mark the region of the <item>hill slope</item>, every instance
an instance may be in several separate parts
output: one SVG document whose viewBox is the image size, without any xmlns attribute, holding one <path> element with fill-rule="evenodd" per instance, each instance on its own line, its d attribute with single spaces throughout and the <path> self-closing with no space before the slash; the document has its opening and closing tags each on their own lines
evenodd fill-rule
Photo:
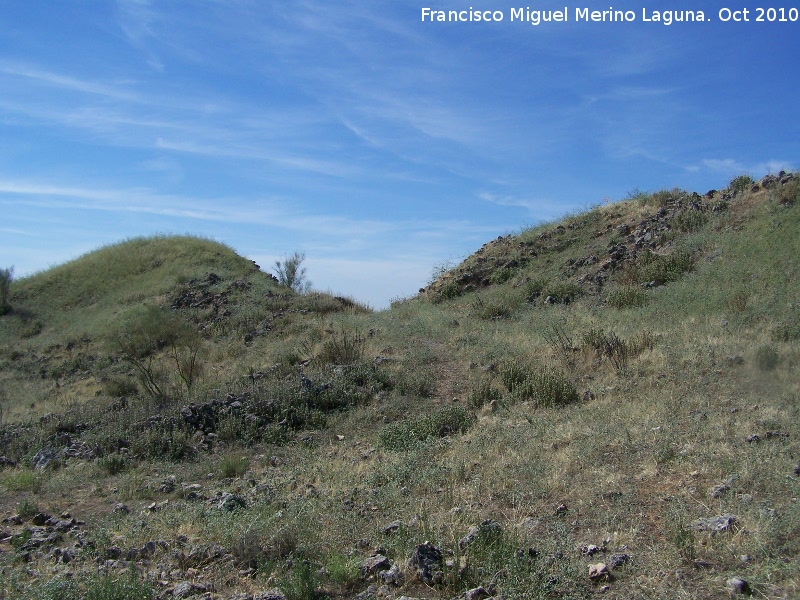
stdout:
<svg viewBox="0 0 800 600">
<path fill-rule="evenodd" d="M 374 314 L 345 298 L 292 294 L 231 252 L 208 242 L 169 238 L 138 241 L 143 258 L 104 283 L 69 289 L 74 273 L 109 269 L 89 261 L 20 282 L 11 295 L 15 313 L 0 319 L 5 424 L 0 431 L 2 512 L 10 516 L 0 548 L 3 593 L 9 597 L 78 598 L 104 586 L 126 597 L 258 598 L 277 587 L 286 598 L 419 597 L 585 598 L 601 592 L 611 598 L 726 598 L 738 590 L 773 599 L 800 594 L 799 399 L 800 391 L 800 177 L 786 173 L 754 182 L 739 178 L 727 189 L 702 196 L 675 190 L 640 195 L 490 242 L 417 296 Z M 179 269 L 162 248 L 197 242 Z M 35 512 L 74 515 L 47 522 Z"/>
</svg>

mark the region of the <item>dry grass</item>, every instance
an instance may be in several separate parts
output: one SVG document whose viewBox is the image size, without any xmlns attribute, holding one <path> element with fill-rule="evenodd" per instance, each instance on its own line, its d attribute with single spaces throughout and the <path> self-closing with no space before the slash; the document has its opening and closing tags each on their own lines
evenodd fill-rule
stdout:
<svg viewBox="0 0 800 600">
<path fill-rule="evenodd" d="M 84 522 L 86 543 L 67 567 L 44 553 L 23 566 L 17 547 L 0 542 L 4 597 L 46 597 L 27 569 L 43 573 L 92 572 L 109 548 L 138 548 L 155 539 L 167 544 L 140 568 L 161 592 L 183 579 L 213 583 L 216 594 L 252 593 L 278 586 L 296 596 L 354 597 L 371 583 L 359 578 L 359 563 L 378 549 L 406 571 L 405 585 L 388 590 L 391 596 L 452 598 L 472 587 L 494 583 L 506 598 L 589 597 L 603 586 L 588 580 L 588 564 L 625 554 L 628 561 L 614 568 L 606 598 L 725 598 L 728 577 L 745 577 L 756 596 L 787 599 L 799 595 L 800 515 L 797 442 L 800 438 L 797 322 L 800 228 L 796 204 L 781 204 L 762 191 L 732 199 L 730 212 L 709 213 L 657 251 L 668 254 L 678 245 L 697 249 L 695 269 L 647 292 L 647 305 L 606 306 L 605 290 L 578 280 L 598 265 L 568 266 L 623 240 L 618 225 L 636 225 L 670 202 L 675 193 L 646 195 L 567 219 L 492 243 L 464 264 L 470 269 L 488 255 L 507 271 L 479 290 L 450 294 L 406 300 L 379 314 L 356 310 L 335 299 L 289 297 L 249 274 L 255 293 L 240 293 L 229 314 L 206 330 L 206 379 L 162 409 L 132 396 L 128 405 L 167 411 L 234 393 L 316 403 L 316 415 L 272 442 L 229 437 L 206 451 L 191 434 L 184 441 L 194 449 L 181 457 L 128 455 L 123 469 L 114 472 L 97 459 L 68 458 L 59 470 L 33 471 L 31 456 L 62 433 L 54 423 L 72 423 L 69 436 L 89 440 L 98 417 L 127 424 L 124 410 L 115 408 L 104 379 L 128 377 L 126 371 L 105 358 L 93 336 L 79 351 L 94 358 L 89 368 L 72 370 L 78 350 L 68 351 L 46 317 L 43 337 L 20 338 L 20 321 L 3 320 L 0 335 L 21 347 L 21 355 L 2 351 L 3 418 L 16 426 L 47 411 L 81 416 L 29 427 L 0 453 L 9 453 L 30 437 L 18 465 L 0 470 L 0 511 L 11 515 L 23 502 L 55 515 L 67 511 Z M 518 363 L 526 373 L 561 372 L 577 390 L 577 402 L 549 404 L 508 389 L 502 369 Z M 425 587 L 405 565 L 415 545 L 428 540 L 442 548 L 449 563 L 439 584 Z M 582 292 L 567 304 L 527 301 L 525 283 L 538 277 L 580 285 Z M 489 519 L 498 522 L 503 533 L 472 546 L 458 545 L 471 527 Z M 691 522 L 724 514 L 736 516 L 729 531 L 714 534 L 689 528 Z M 233 511 L 219 507 L 225 493 L 240 496 L 246 505 Z M 211 316 L 187 310 L 182 314 L 202 328 Z M 509 260 L 535 247 L 537 256 L 508 267 Z M 485 306 L 503 307 L 503 319 L 487 318 Z M 351 400 L 334 404 L 325 384 Z M 214 543 L 225 550 L 223 556 L 200 555 Z M 44 357 L 45 379 L 34 367 L 34 355 Z M 588 558 L 578 549 L 596 544 L 600 553 Z M 155 572 L 158 563 L 170 563 L 174 573 Z M 129 505 L 129 515 L 111 511 L 120 502 Z M 289 568 L 307 561 L 310 569 Z M 264 330 L 245 341 L 264 322 Z"/>
</svg>

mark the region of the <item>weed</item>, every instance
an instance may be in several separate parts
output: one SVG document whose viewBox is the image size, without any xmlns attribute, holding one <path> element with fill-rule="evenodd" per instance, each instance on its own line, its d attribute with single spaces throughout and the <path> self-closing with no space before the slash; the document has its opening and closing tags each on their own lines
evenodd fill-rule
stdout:
<svg viewBox="0 0 800 600">
<path fill-rule="evenodd" d="M 231 478 L 242 477 L 249 467 L 249 460 L 247 457 L 239 456 L 226 456 L 221 461 L 218 468 L 221 477 L 226 478 Z"/>
<path fill-rule="evenodd" d="M 646 291 L 639 286 L 629 285 L 624 285 L 615 288 L 608 292 L 605 299 L 606 303 L 610 306 L 617 309 L 639 308 L 645 306 L 649 303 L 649 297 Z"/>
<path fill-rule="evenodd" d="M 38 504 L 27 497 L 24 497 L 17 506 L 17 512 L 20 517 L 24 520 L 30 520 L 33 516 L 39 512 Z"/>
<path fill-rule="evenodd" d="M 730 181 L 729 186 L 730 191 L 734 194 L 742 193 L 749 190 L 751 186 L 755 183 L 754 179 L 748 175 L 744 174 L 736 177 Z"/>
<path fill-rule="evenodd" d="M 402 451 L 414 448 L 421 442 L 438 437 L 443 437 L 468 430 L 475 421 L 475 416 L 458 405 L 440 408 L 429 414 L 384 426 L 379 435 L 380 445 L 389 450 Z"/>
<path fill-rule="evenodd" d="M 776 349 L 770 345 L 763 345 L 756 348 L 755 361 L 757 368 L 761 371 L 766 372 L 774 370 L 778 365 L 780 361 L 780 357 Z"/>
<path fill-rule="evenodd" d="M 699 230 L 707 224 L 709 219 L 706 212 L 699 210 L 685 210 L 678 213 L 671 219 L 670 224 L 671 229 L 680 231 L 684 233 L 690 233 Z"/>
<path fill-rule="evenodd" d="M 549 330 L 545 331 L 544 336 L 548 344 L 556 355 L 563 361 L 567 363 L 571 360 L 572 355 L 575 349 L 572 340 L 567 334 L 563 326 L 558 323 L 553 323 Z"/>
<path fill-rule="evenodd" d="M 129 465 L 128 459 L 124 455 L 116 454 L 112 454 L 101 457 L 97 461 L 97 465 L 102 469 L 112 476 L 123 472 Z"/>
<path fill-rule="evenodd" d="M 497 320 L 509 318 L 512 312 L 509 307 L 497 302 L 485 302 L 479 297 L 476 298 L 472 305 L 474 316 L 480 319 L 487 320 Z"/>
<path fill-rule="evenodd" d="M 549 407 L 560 406 L 576 402 L 580 399 L 575 386 L 561 371 L 553 369 L 542 369 L 531 374 L 522 382 L 515 385 L 510 391 L 514 399 L 525 401 L 533 401 L 536 407 Z"/>
<path fill-rule="evenodd" d="M 474 408 L 480 408 L 493 401 L 501 400 L 502 396 L 501 391 L 494 387 L 490 378 L 482 378 L 471 388 L 468 397 L 469 404 Z"/>
<path fill-rule="evenodd" d="M 339 332 L 333 333 L 329 339 L 325 341 L 317 357 L 320 362 L 324 364 L 341 365 L 351 365 L 362 361 L 365 353 L 366 339 L 364 335 L 358 331 L 348 331 L 343 328 Z"/>
<path fill-rule="evenodd" d="M 317 585 L 317 581 L 315 573 L 311 565 L 307 560 L 297 561 L 283 578 L 279 586 L 287 600 L 314 600 L 320 598 L 316 591 Z"/>
</svg>

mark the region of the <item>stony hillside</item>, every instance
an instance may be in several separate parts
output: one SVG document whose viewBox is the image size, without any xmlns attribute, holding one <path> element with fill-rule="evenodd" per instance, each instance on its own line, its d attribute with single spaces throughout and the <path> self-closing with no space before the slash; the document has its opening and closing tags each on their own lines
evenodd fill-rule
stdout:
<svg viewBox="0 0 800 600">
<path fill-rule="evenodd" d="M 754 181 L 744 176 L 702 196 L 679 190 L 632 194 L 627 199 L 491 241 L 419 293 L 375 314 L 352 300 L 317 293 L 297 294 L 225 246 L 199 238 L 165 237 L 130 240 L 12 284 L 9 313 L 0 318 L 0 598 L 212 598 L 221 600 L 352 598 L 727 598 L 736 594 L 788 599 L 800 595 L 800 458 L 798 406 L 800 386 L 800 176 L 783 173 Z"/>
</svg>

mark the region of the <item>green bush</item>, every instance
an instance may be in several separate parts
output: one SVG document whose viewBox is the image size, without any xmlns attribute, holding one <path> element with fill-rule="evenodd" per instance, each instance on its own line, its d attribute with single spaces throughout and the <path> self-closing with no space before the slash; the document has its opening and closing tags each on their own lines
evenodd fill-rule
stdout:
<svg viewBox="0 0 800 600">
<path fill-rule="evenodd" d="M 757 368 L 761 371 L 767 372 L 775 369 L 778 365 L 780 360 L 780 356 L 775 348 L 769 345 L 761 345 L 756 351 L 755 360 Z"/>
<path fill-rule="evenodd" d="M 446 436 L 467 431 L 475 423 L 475 415 L 460 406 L 450 406 L 440 408 L 429 414 L 384 426 L 379 435 L 379 444 L 388 450 L 401 451 L 412 449 L 420 443 L 433 438 Z"/>
<path fill-rule="evenodd" d="M 9 301 L 11 284 L 13 280 L 13 275 L 14 267 L 0 269 L 0 316 L 10 312 L 11 308 Z"/>
<path fill-rule="evenodd" d="M 529 365 L 519 360 L 516 360 L 499 365 L 498 374 L 502 383 L 508 391 L 512 391 L 515 387 L 525 381 L 533 372 Z"/>
<path fill-rule="evenodd" d="M 128 465 L 128 461 L 125 456 L 118 454 L 112 454 L 101 457 L 97 461 L 97 463 L 100 468 L 104 470 L 110 475 L 115 475 L 124 471 Z"/>
<path fill-rule="evenodd" d="M 732 193 L 735 194 L 741 193 L 749 190 L 751 186 L 755 183 L 754 179 L 748 175 L 744 174 L 738 176 L 731 180 L 729 184 L 729 188 Z"/>
<path fill-rule="evenodd" d="M 249 460 L 247 457 L 235 456 L 226 456 L 221 461 L 219 465 L 219 472 L 222 478 L 231 478 L 242 477 L 249 467 Z"/>
<path fill-rule="evenodd" d="M 694 255 L 686 250 L 678 250 L 668 255 L 659 255 L 648 251 L 638 262 L 636 267 L 638 283 L 654 282 L 659 285 L 675 281 L 684 274 L 693 271 L 696 263 Z"/>
<path fill-rule="evenodd" d="M 565 405 L 579 401 L 579 397 L 576 387 L 563 373 L 554 369 L 542 369 L 529 376 L 522 382 L 515 385 L 511 392 L 513 399 L 523 401 L 533 401 L 536 407 L 551 407 Z"/>
<path fill-rule="evenodd" d="M 317 359 L 324 364 L 341 365 L 351 365 L 362 361 L 365 353 L 366 339 L 364 335 L 358 331 L 348 331 L 343 328 L 337 333 L 333 333 L 329 339 L 324 342 L 322 348 L 318 354 Z"/>
<path fill-rule="evenodd" d="M 468 401 L 471 406 L 475 408 L 480 408 L 493 401 L 502 399 L 502 395 L 500 391 L 492 385 L 491 379 L 487 378 L 483 378 L 472 387 L 468 395 Z"/>
<path fill-rule="evenodd" d="M 275 271 L 279 284 L 289 288 L 300 294 L 304 294 L 310 291 L 311 287 L 311 282 L 306 279 L 306 268 L 301 266 L 305 259 L 305 254 L 300 252 L 295 251 L 291 256 L 285 257 L 283 261 L 279 260 L 275 262 Z"/>
<path fill-rule="evenodd" d="M 475 317 L 485 320 L 496 320 L 509 318 L 513 312 L 508 306 L 495 302 L 484 302 L 478 297 L 473 304 L 473 313 Z"/>
<path fill-rule="evenodd" d="M 613 289 L 607 294 L 605 299 L 607 304 L 612 307 L 618 309 L 637 308 L 642 307 L 647 305 L 649 301 L 649 297 L 646 291 L 638 286 L 628 285 L 624 285 Z"/>
<path fill-rule="evenodd" d="M 490 279 L 493 284 L 501 284 L 505 283 L 514 277 L 516 270 L 511 268 L 505 267 L 493 271 L 491 275 Z"/>
<path fill-rule="evenodd" d="M 686 233 L 690 233 L 699 230 L 707 224 L 709 219 L 706 212 L 699 210 L 685 210 L 676 214 L 670 221 L 670 228 L 676 230 Z"/>
<path fill-rule="evenodd" d="M 17 513 L 23 520 L 27 520 L 31 518 L 39 512 L 38 505 L 33 501 L 26 497 L 25 497 L 17 504 Z"/>
<path fill-rule="evenodd" d="M 795 318 L 795 319 L 778 324 L 772 329 L 771 334 L 773 341 L 780 342 L 787 342 L 800 340 L 800 318 Z"/>
<path fill-rule="evenodd" d="M 457 282 L 453 280 L 449 280 L 440 285 L 433 295 L 432 300 L 435 304 L 441 302 L 454 299 L 460 295 L 460 290 Z"/>
</svg>

